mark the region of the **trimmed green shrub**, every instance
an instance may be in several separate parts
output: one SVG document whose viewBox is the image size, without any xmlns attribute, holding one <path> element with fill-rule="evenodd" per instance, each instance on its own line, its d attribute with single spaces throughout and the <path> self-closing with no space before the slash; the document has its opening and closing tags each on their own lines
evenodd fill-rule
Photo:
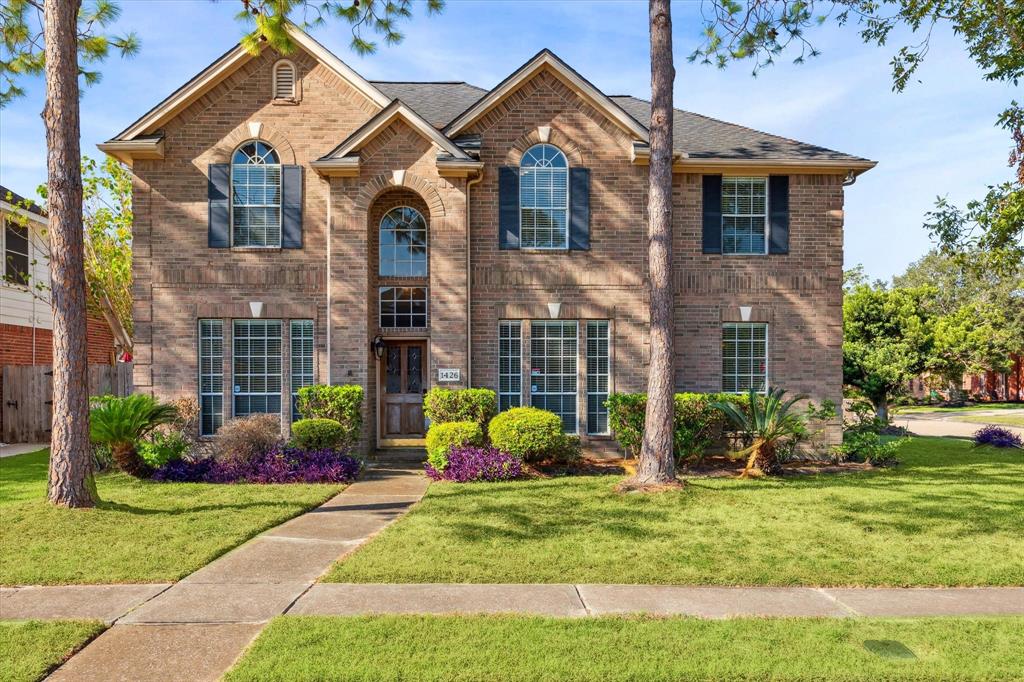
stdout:
<svg viewBox="0 0 1024 682">
<path fill-rule="evenodd" d="M 493 390 L 482 388 L 456 389 L 440 388 L 432 388 L 424 395 L 424 413 L 432 423 L 444 423 L 469 421 L 477 423 L 483 429 L 497 412 L 497 396 Z"/>
<path fill-rule="evenodd" d="M 566 442 L 561 418 L 552 412 L 532 407 L 520 407 L 507 410 L 499 414 L 491 420 L 489 427 L 489 435 L 492 444 L 499 450 L 518 457 L 527 462 L 550 460 L 561 455 L 571 448 Z"/>
<path fill-rule="evenodd" d="M 189 443 L 180 432 L 154 432 L 150 440 L 140 441 L 137 446 L 138 453 L 149 467 L 156 469 L 163 466 L 169 462 L 182 459 L 188 450 Z"/>
<path fill-rule="evenodd" d="M 426 448 L 430 465 L 438 472 L 444 471 L 448 463 L 448 453 L 453 448 L 467 445 L 482 446 L 484 442 L 484 435 L 481 427 L 478 423 L 471 421 L 455 421 L 457 422 L 435 423 L 431 424 L 426 436 Z"/>
<path fill-rule="evenodd" d="M 316 385 L 300 388 L 298 392 L 297 408 L 303 419 L 332 419 L 342 426 L 342 436 L 337 447 L 353 447 L 358 441 L 362 426 L 362 408 L 364 397 L 363 387 L 356 385 Z"/>
<path fill-rule="evenodd" d="M 337 420 L 325 418 L 312 418 L 296 420 L 291 427 L 293 445 L 300 448 L 317 450 L 326 448 L 335 449 L 342 447 L 345 436 L 345 429 Z"/>
<path fill-rule="evenodd" d="M 700 460 L 710 446 L 719 441 L 731 431 L 729 421 L 722 412 L 711 407 L 714 402 L 726 402 L 744 407 L 743 396 L 726 393 L 680 393 L 674 395 L 674 452 L 678 460 Z M 647 397 L 645 393 L 612 393 L 606 402 L 609 412 L 609 425 L 620 445 L 632 456 L 638 456 L 642 443 Z"/>
</svg>

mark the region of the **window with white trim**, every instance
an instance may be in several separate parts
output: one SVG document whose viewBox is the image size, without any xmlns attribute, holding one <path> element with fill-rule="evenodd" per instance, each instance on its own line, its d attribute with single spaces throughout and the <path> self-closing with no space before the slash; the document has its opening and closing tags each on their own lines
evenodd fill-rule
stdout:
<svg viewBox="0 0 1024 682">
<path fill-rule="evenodd" d="M 499 411 L 521 406 L 522 402 L 522 322 L 517 321 L 499 321 Z"/>
<path fill-rule="evenodd" d="M 200 419 L 200 436 L 211 436 L 219 429 L 223 422 L 223 340 L 223 321 L 219 319 L 199 319 L 198 323 L 199 397 Z"/>
<path fill-rule="evenodd" d="M 609 433 L 608 422 L 608 410 L 604 403 L 608 400 L 610 372 L 610 345 L 609 324 L 608 320 L 587 321 L 586 341 L 587 359 L 587 433 L 594 435 Z"/>
<path fill-rule="evenodd" d="M 290 350 L 291 406 L 292 422 L 300 418 L 297 407 L 298 392 L 300 388 L 314 385 L 314 331 L 313 320 L 291 320 L 290 325 Z"/>
<path fill-rule="evenodd" d="M 411 277 L 427 277 L 427 228 L 425 219 L 419 211 L 410 207 L 397 207 L 387 212 L 381 221 L 379 234 L 380 238 L 379 271 L 380 276 Z"/>
<path fill-rule="evenodd" d="M 415 287 L 381 286 L 379 290 L 379 319 L 381 328 L 427 328 L 427 287 Z"/>
<path fill-rule="evenodd" d="M 767 254 L 768 232 L 767 177 L 738 177 L 724 176 L 722 180 L 722 253 L 727 254 Z"/>
<path fill-rule="evenodd" d="M 565 433 L 576 433 L 578 428 L 577 411 L 577 383 L 578 323 L 574 321 L 532 321 L 531 326 L 531 405 L 557 414 L 561 417 Z"/>
<path fill-rule="evenodd" d="M 282 60 L 275 63 L 273 74 L 273 94 L 275 99 L 296 100 L 296 69 L 294 63 L 288 60 Z"/>
<path fill-rule="evenodd" d="M 30 250 L 29 229 L 27 225 L 20 225 L 11 221 L 4 220 L 3 279 L 9 283 L 19 285 L 28 285 L 30 281 Z"/>
<path fill-rule="evenodd" d="M 233 379 L 234 417 L 257 413 L 281 413 L 282 371 L 282 324 L 280 320 L 234 320 L 233 331 Z"/>
<path fill-rule="evenodd" d="M 765 392 L 768 386 L 767 363 L 767 323 L 725 323 L 722 329 L 722 391 L 734 393 L 745 393 L 751 388 L 760 392 Z"/>
<path fill-rule="evenodd" d="M 233 153 L 231 166 L 232 228 L 232 245 L 238 247 L 281 247 L 281 166 L 278 153 L 264 141 L 254 140 L 244 144 Z"/>
<path fill-rule="evenodd" d="M 563 152 L 551 144 L 538 144 L 527 150 L 520 163 L 520 248 L 551 249 L 568 249 L 568 162 Z"/>
</svg>

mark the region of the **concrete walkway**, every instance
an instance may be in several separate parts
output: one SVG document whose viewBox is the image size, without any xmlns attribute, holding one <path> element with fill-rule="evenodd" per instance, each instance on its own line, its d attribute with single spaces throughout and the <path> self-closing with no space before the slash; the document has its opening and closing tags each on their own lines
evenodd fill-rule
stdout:
<svg viewBox="0 0 1024 682">
<path fill-rule="evenodd" d="M 965 416 L 982 419 L 989 416 L 1024 416 L 1024 410 L 1004 409 L 1002 410 L 993 410 L 973 411 L 961 413 L 947 413 L 939 412 L 927 413 L 895 414 L 892 420 L 894 425 L 903 427 L 915 435 L 924 436 L 939 436 L 965 438 L 971 438 L 976 431 L 984 427 L 984 423 L 960 421 Z M 1008 430 L 1024 437 L 1024 428 L 1002 424 L 992 424 Z"/>
<path fill-rule="evenodd" d="M 139 589 L 137 603 L 113 619 L 111 627 L 51 675 L 48 680 L 86 682 L 141 682 L 186 680 L 193 682 L 219 679 L 271 618 L 287 611 L 333 563 L 394 521 L 423 496 L 429 483 L 421 469 L 375 468 L 324 505 L 254 538 L 172 586 L 106 586 L 108 598 L 91 601 L 71 597 L 70 588 L 21 588 L 4 595 L 1 610 L 4 619 L 30 617 L 32 613 L 52 617 L 108 617 L 121 608 L 130 597 L 129 587 Z M 61 597 L 44 607 L 41 599 L 47 592 Z M 78 596 L 99 586 L 84 586 Z"/>
<path fill-rule="evenodd" d="M 14 444 L 0 443 L 0 458 L 8 457 L 37 451 L 49 447 L 50 443 L 22 443 Z"/>
</svg>

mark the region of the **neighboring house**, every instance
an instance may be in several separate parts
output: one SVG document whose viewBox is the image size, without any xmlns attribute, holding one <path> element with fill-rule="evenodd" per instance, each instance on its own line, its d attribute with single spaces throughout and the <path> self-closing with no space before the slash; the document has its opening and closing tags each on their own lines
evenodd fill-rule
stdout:
<svg viewBox="0 0 1024 682">
<path fill-rule="evenodd" d="M 1001 372 L 987 371 L 983 373 L 964 375 L 964 390 L 974 399 L 980 401 L 998 401 L 1015 402 L 1024 401 L 1024 355 L 1014 354 L 1012 358 L 1012 365 L 1009 372 Z"/>
<path fill-rule="evenodd" d="M 422 393 L 434 386 L 494 388 L 502 407 L 532 404 L 554 411 L 591 446 L 610 442 L 604 399 L 610 391 L 645 391 L 649 352 L 646 215 L 649 103 L 629 96 L 608 96 L 546 49 L 489 90 L 458 82 L 369 82 L 307 35 L 293 28 L 297 51 L 285 58 L 266 46 L 258 57 L 236 46 L 99 149 L 132 165 L 134 176 L 135 386 L 165 398 L 194 394 L 202 404 L 201 433 L 210 434 L 231 417 L 269 411 L 291 420 L 294 391 L 313 382 L 364 385 L 367 401 L 363 447 L 405 444 L 423 435 Z M 872 161 L 677 110 L 675 117 L 674 267 L 677 388 L 690 391 L 731 391 L 778 386 L 819 399 L 841 400 L 843 192 Z"/>
<path fill-rule="evenodd" d="M 0 238 L 0 348 L 0 396 L 3 395 L 2 368 L 11 365 L 51 365 L 53 317 L 49 301 L 50 295 L 49 250 L 47 233 L 48 221 L 45 211 L 5 187 L 0 186 L 0 223 L 2 227 Z M 115 357 L 115 344 L 110 329 L 102 318 L 90 316 L 88 320 L 88 364 L 113 364 Z M 2 431 L 4 406 L 0 404 L 0 434 Z"/>
</svg>

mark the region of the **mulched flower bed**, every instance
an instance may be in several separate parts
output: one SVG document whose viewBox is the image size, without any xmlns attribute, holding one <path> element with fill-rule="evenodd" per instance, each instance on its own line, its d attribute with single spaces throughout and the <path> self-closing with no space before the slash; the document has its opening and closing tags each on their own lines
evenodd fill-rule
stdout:
<svg viewBox="0 0 1024 682">
<path fill-rule="evenodd" d="M 260 455 L 246 459 L 230 459 L 206 458 L 191 460 L 175 460 L 157 469 L 152 478 L 157 481 L 174 482 L 230 483 L 347 483 L 355 480 L 361 470 L 361 462 L 343 451 L 328 449 L 309 450 L 298 448 L 278 447 Z"/>
</svg>

